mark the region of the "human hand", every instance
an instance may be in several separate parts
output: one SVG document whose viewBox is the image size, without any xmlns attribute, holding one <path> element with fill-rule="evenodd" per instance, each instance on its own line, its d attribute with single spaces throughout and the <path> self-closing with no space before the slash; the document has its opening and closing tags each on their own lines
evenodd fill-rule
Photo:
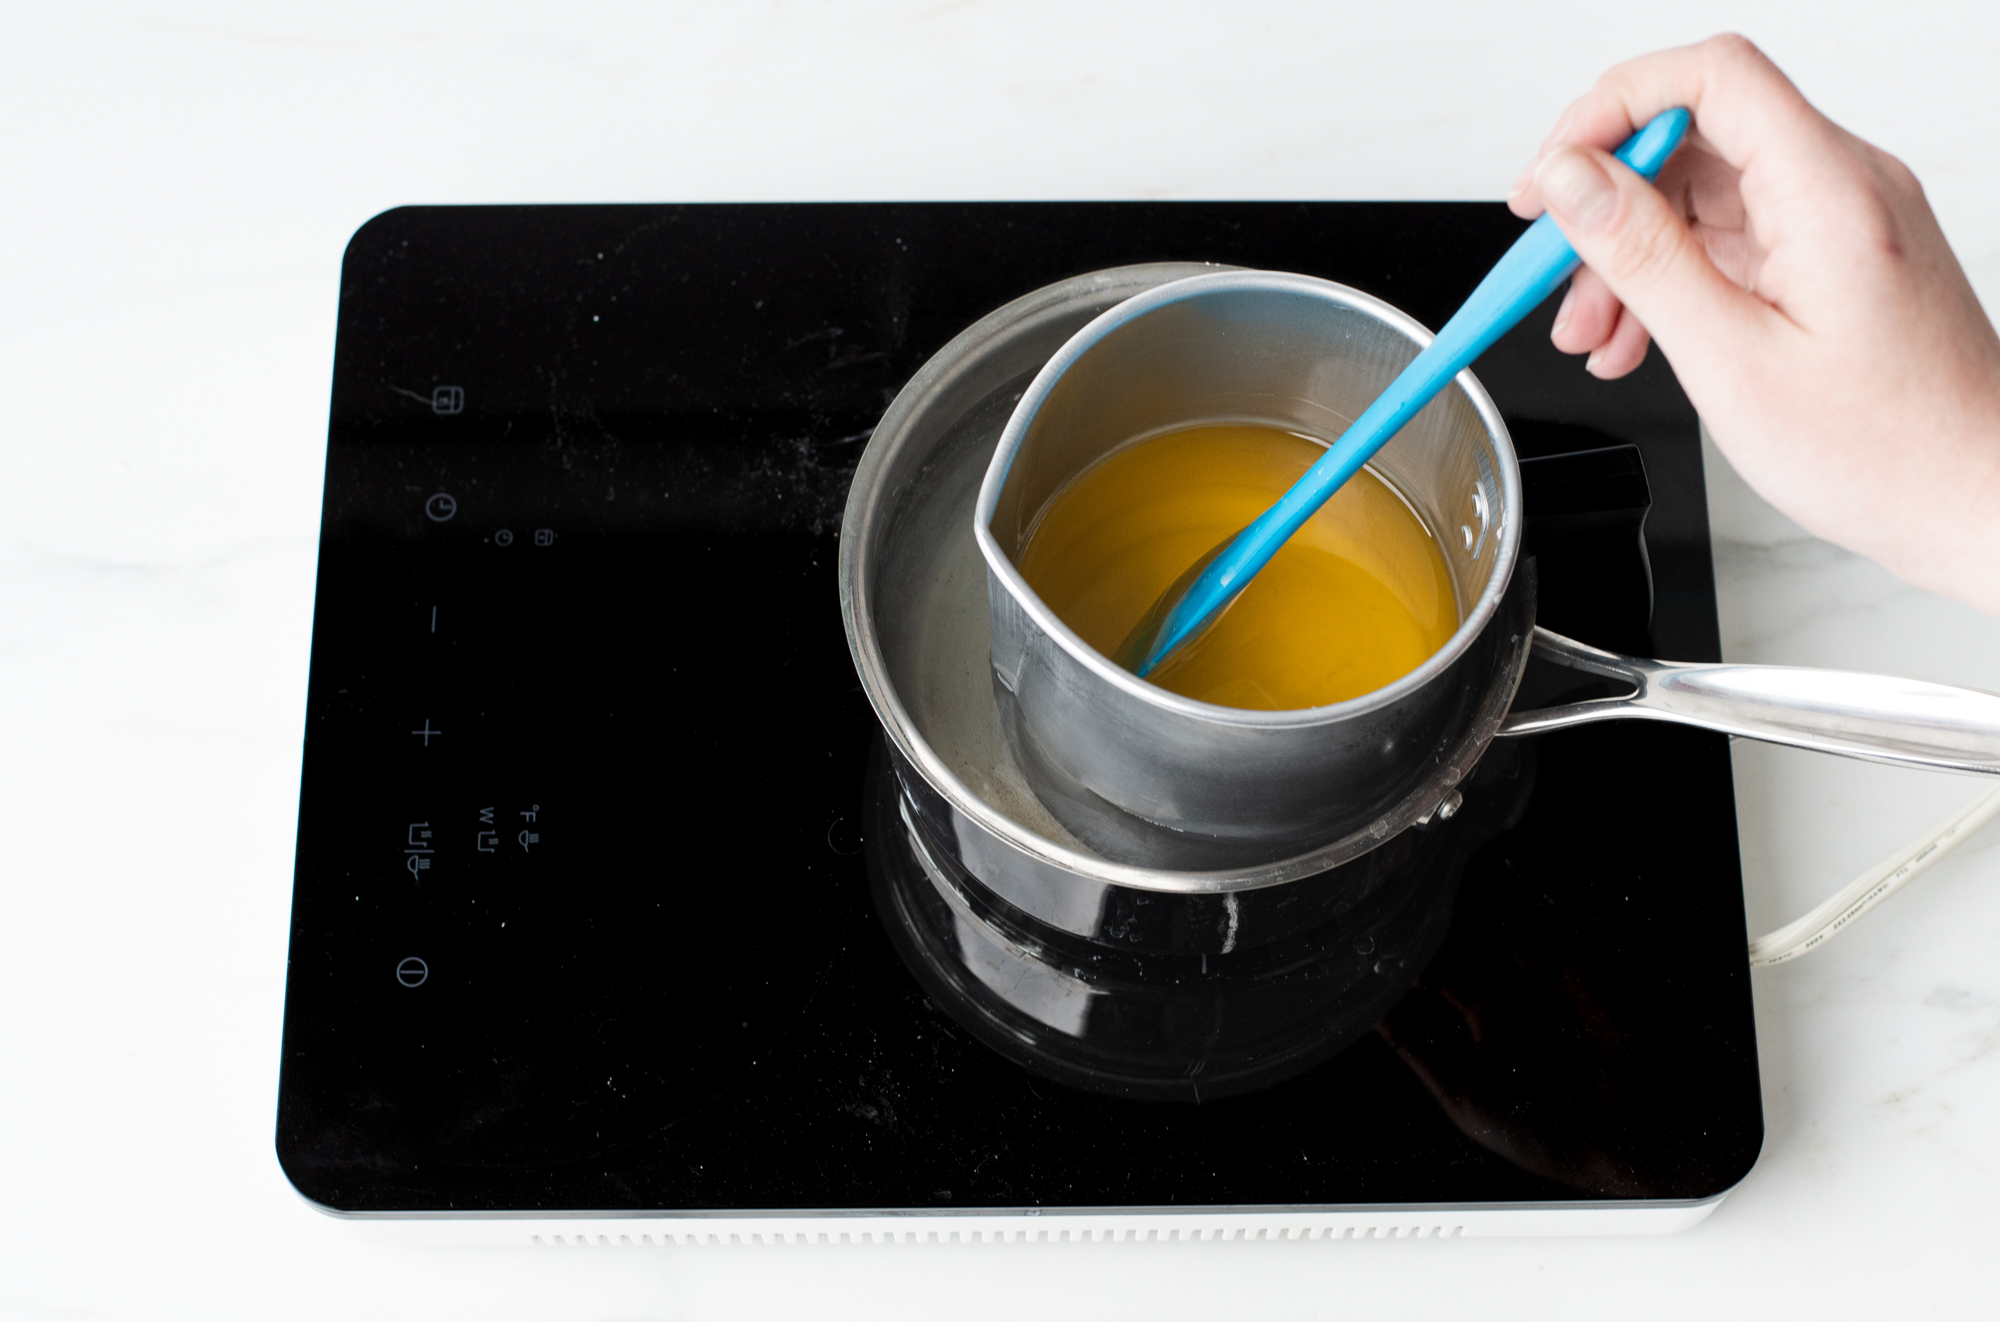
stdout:
<svg viewBox="0 0 2000 1322">
<path fill-rule="evenodd" d="M 2000 343 L 1909 169 L 1825 119 L 1748 40 L 1723 36 L 1618 65 L 1566 111 L 1508 200 L 1524 219 L 1547 208 L 1584 261 L 1556 317 L 1552 339 L 1565 352 L 1589 354 L 1586 369 L 1606 380 L 1632 371 L 1655 339 L 1719 445 L 1753 489 L 1815 534 L 1869 556 L 1909 581 L 2000 615 Z M 1639 126 L 1674 105 L 1694 115 L 1688 142 L 1650 187 L 1608 153 Z"/>
</svg>

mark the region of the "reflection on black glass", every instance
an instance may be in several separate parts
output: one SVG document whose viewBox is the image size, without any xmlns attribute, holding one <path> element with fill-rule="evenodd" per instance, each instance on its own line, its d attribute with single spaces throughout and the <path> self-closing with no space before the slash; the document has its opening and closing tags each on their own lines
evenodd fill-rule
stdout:
<svg viewBox="0 0 2000 1322">
<path fill-rule="evenodd" d="M 1561 897 L 1490 854 L 1461 893 L 1461 912 L 1446 945 L 1410 993 L 1378 1025 L 1377 1032 L 1420 1079 L 1461 1133 L 1525 1170 L 1594 1196 L 1624 1198 L 1700 1197 L 1726 1187 L 1748 1166 L 1736 1150 L 1746 1141 L 1753 1156 L 1759 1134 L 1723 1134 L 1703 1117 L 1736 1115 L 1743 1090 L 1756 1088 L 1754 1058 L 1744 1058 L 1742 1041 L 1717 1029 L 1678 988 L 1689 974 L 1654 947 L 1644 955 L 1623 941 L 1617 918 L 1623 897 L 1615 884 Z"/>
<path fill-rule="evenodd" d="M 1601 1196 L 1652 1197 L 1658 1183 L 1646 1168 L 1651 1157 L 1629 1120 L 1643 1112 L 1652 1093 L 1647 1064 L 1631 1052 L 1618 1024 L 1574 964 L 1521 960 L 1427 975 L 1376 1029 L 1435 1096 L 1455 1125 L 1470 1138 L 1530 1172 Z"/>
</svg>

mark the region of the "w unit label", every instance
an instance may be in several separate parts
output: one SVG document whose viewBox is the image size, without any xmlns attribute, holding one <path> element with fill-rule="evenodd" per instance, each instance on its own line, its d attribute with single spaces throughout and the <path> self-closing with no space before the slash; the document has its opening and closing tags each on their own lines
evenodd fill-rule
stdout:
<svg viewBox="0 0 2000 1322">
<path fill-rule="evenodd" d="M 451 842 L 469 837 L 472 855 L 514 854 L 531 857 L 543 847 L 542 804 L 530 801 L 526 806 L 489 805 L 473 808 L 463 836 L 435 817 L 405 823 L 401 843 L 402 868 L 419 884 L 429 878 L 439 857 L 456 854 L 465 845 Z"/>
</svg>

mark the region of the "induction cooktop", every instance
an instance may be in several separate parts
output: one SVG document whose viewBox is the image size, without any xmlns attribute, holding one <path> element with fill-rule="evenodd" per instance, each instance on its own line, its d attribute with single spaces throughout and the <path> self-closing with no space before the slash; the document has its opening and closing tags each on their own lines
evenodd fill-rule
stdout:
<svg viewBox="0 0 2000 1322">
<path fill-rule="evenodd" d="M 1499 204 L 971 203 L 404 208 L 376 217 L 351 242 L 343 267 L 306 728 L 277 1129 L 281 1167 L 314 1206 L 373 1226 L 499 1240 L 955 1235 L 1452 1234 L 1671 1229 L 1697 1221 L 1751 1168 L 1763 1137 L 1729 755 L 1723 736 L 1648 723 L 1599 724 L 1520 741 L 1505 809 L 1464 862 L 1448 930 L 1423 976 L 1370 1033 L 1310 1069 L 1243 1095 L 1196 1102 L 1106 1095 L 993 1048 L 927 977 L 882 890 L 879 736 L 845 647 L 834 570 L 846 486 L 878 416 L 925 359 L 986 311 L 1064 276 L 1143 261 L 1199 260 L 1304 272 L 1355 285 L 1439 326 L 1521 228 Z M 1599 383 L 1547 345 L 1546 307 L 1475 365 L 1522 453 L 1543 624 L 1591 643 L 1682 660 L 1720 659 L 1696 416 L 1657 354 L 1626 381 Z M 1536 701 L 1575 678 L 1530 673 Z"/>
</svg>

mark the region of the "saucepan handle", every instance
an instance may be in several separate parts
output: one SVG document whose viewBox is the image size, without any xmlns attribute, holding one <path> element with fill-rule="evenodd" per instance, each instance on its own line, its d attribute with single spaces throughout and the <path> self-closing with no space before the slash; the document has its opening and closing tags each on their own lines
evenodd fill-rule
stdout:
<svg viewBox="0 0 2000 1322">
<path fill-rule="evenodd" d="M 1502 736 L 1525 735 L 1598 720 L 1652 719 L 1696 726 L 1753 739 L 1891 764 L 2000 775 L 2000 695 L 1900 678 L 1821 669 L 1760 665 L 1673 663 L 1607 653 L 1538 627 L 1533 638 L 1533 652 L 1544 660 L 1632 685 L 1631 694 L 1509 714 L 1497 733 Z"/>
</svg>

